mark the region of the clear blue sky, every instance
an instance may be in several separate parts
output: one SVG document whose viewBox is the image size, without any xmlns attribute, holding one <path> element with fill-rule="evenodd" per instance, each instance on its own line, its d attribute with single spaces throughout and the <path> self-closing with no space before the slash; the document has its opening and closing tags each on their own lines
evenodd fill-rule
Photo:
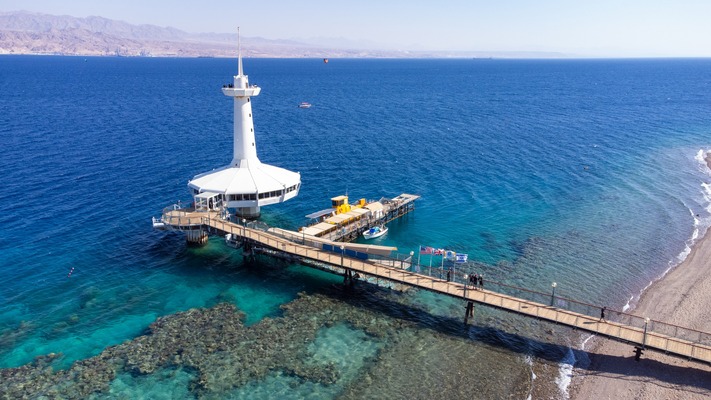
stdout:
<svg viewBox="0 0 711 400">
<path fill-rule="evenodd" d="M 237 26 L 241 27 L 243 36 L 258 36 L 271 39 L 341 38 L 360 43 L 378 44 L 381 48 L 411 50 L 532 51 L 552 51 L 583 56 L 635 57 L 642 56 L 711 56 L 711 0 L 538 0 L 456 0 L 420 1 L 360 0 L 356 1 L 316 0 L 287 1 L 281 0 L 209 0 L 205 1 L 163 0 L 67 0 L 0 0 L 0 11 L 23 10 L 81 17 L 94 15 L 139 24 L 170 26 L 190 32 L 234 32 Z"/>
</svg>

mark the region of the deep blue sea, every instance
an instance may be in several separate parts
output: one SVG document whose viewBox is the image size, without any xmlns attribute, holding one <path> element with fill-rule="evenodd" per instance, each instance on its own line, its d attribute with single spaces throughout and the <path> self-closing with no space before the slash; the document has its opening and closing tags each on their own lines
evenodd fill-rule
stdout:
<svg viewBox="0 0 711 400">
<path fill-rule="evenodd" d="M 711 147 L 711 59 L 582 60 L 385 60 L 245 59 L 244 70 L 263 93 L 252 100 L 258 154 L 261 161 L 301 172 L 303 189 L 295 200 L 262 209 L 264 221 L 293 230 L 306 223 L 305 214 L 329 207 L 332 196 L 348 193 L 351 199 L 392 197 L 404 192 L 422 195 L 415 212 L 395 222 L 380 243 L 395 245 L 404 254 L 423 244 L 468 253 L 491 279 L 546 292 L 555 281 L 559 295 L 618 309 L 630 305 L 649 283 L 680 262 L 711 223 L 711 174 L 702 157 Z M 241 254 L 214 238 L 205 247 L 188 247 L 181 235 L 152 231 L 150 219 L 171 203 L 191 201 L 186 182 L 196 174 L 227 164 L 232 158 L 232 103 L 219 89 L 236 74 L 237 60 L 2 56 L 0 60 L 0 202 L 0 368 L 18 367 L 48 353 L 62 353 L 54 363 L 55 371 L 142 335 L 156 318 L 197 307 L 211 307 L 227 299 L 244 312 L 247 329 L 257 329 L 263 320 L 283 318 L 282 305 L 330 290 L 341 278 L 304 267 L 263 261 L 245 266 Z M 465 370 L 491 374 L 479 396 L 525 398 L 534 392 L 564 397 L 565 377 L 559 375 L 559 364 L 577 362 L 564 352 L 535 349 L 542 339 L 528 336 L 524 319 L 484 308 L 473 325 L 462 327 L 463 304 L 427 293 L 386 294 L 394 299 L 384 310 L 377 297 L 358 299 L 359 308 L 389 320 L 403 313 L 420 325 L 405 337 L 376 341 L 348 324 L 325 328 L 302 355 L 331 360 L 341 378 L 329 385 L 297 381 L 276 372 L 225 391 L 199 395 L 226 398 L 357 398 L 369 395 L 353 383 L 369 379 L 384 397 L 398 398 L 420 382 L 433 371 Z M 170 374 L 118 375 L 104 396 L 192 398 L 193 372 L 178 370 Z M 580 348 L 579 339 L 566 329 L 556 329 L 544 341 Z M 456 342 L 456 350 L 478 355 L 464 361 L 456 356 L 436 357 Z M 405 343 L 422 344 L 413 355 L 392 350 Z M 523 386 L 507 385 L 507 375 L 532 377 Z M 309 110 L 296 107 L 302 100 L 314 104 Z M 439 395 L 457 398 L 444 387 Z"/>
</svg>

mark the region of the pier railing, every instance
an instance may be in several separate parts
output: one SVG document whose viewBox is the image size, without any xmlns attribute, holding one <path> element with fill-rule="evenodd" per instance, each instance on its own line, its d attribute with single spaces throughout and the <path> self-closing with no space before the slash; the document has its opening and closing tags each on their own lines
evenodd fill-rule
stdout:
<svg viewBox="0 0 711 400">
<path fill-rule="evenodd" d="M 466 279 L 468 274 L 451 270 L 448 278 L 445 270 L 441 268 L 420 266 L 420 272 L 399 271 L 382 266 L 379 273 L 376 265 L 376 275 L 399 282 L 461 298 L 468 302 L 477 291 L 483 303 L 530 316 L 560 323 L 575 328 L 579 328 L 644 347 L 648 346 L 657 350 L 687 357 L 698 360 L 709 360 L 709 347 L 711 347 L 711 333 L 696 330 L 641 317 L 615 310 L 605 309 L 605 320 L 600 319 L 600 306 L 577 301 L 569 298 L 522 288 L 490 280 L 484 281 L 485 291 L 480 285 L 477 289 Z M 355 267 L 359 261 L 346 258 L 341 260 L 342 265 L 347 268 Z M 444 274 L 447 284 L 443 290 L 440 274 Z M 415 271 L 419 265 L 414 265 Z M 518 305 L 512 308 L 511 304 Z"/>
<path fill-rule="evenodd" d="M 341 251 L 340 247 L 333 247 L 328 251 L 310 246 L 310 237 L 284 231 L 276 232 L 271 230 L 265 225 L 251 227 L 232 223 L 211 215 L 186 220 L 181 212 L 180 219 L 190 225 L 198 224 L 255 241 L 274 250 L 343 268 L 366 267 L 374 272 L 375 279 L 386 279 L 423 288 L 430 289 L 456 297 L 467 298 L 467 291 L 476 290 L 468 281 L 469 274 L 476 266 L 469 264 L 459 264 L 456 270 L 451 265 L 439 266 L 424 266 L 414 262 L 412 255 L 397 254 L 393 257 L 376 256 L 369 253 L 366 261 L 350 250 Z M 485 300 L 488 295 L 495 297 L 506 296 L 531 303 L 535 309 L 563 310 L 583 316 L 591 321 L 597 321 L 601 316 L 602 306 L 587 303 L 568 298 L 553 292 L 547 293 L 519 287 L 496 281 L 486 277 L 483 282 Z M 635 315 L 612 309 L 605 308 L 605 320 L 618 327 L 621 332 L 624 326 L 635 327 L 641 331 L 663 336 L 667 346 L 671 344 L 691 345 L 693 355 L 694 344 L 711 346 L 711 333 L 704 332 Z M 454 284 L 443 286 L 441 282 L 450 282 Z M 496 303 L 487 303 L 496 307 Z"/>
<path fill-rule="evenodd" d="M 483 284 L 486 289 L 494 291 L 514 297 L 524 299 L 596 318 L 600 319 L 603 306 L 591 304 L 562 296 L 551 291 L 547 293 L 519 287 L 485 278 Z M 604 321 L 613 322 L 625 325 L 638 327 L 647 331 L 695 343 L 711 346 L 711 333 L 701 331 L 664 322 L 624 312 L 606 307 Z M 413 271 L 440 279 L 447 279 L 447 271 L 449 271 L 450 280 L 456 282 L 473 287 L 469 282 L 469 274 L 462 271 L 462 265 L 458 270 L 414 264 L 412 267 Z"/>
<path fill-rule="evenodd" d="M 603 306 L 588 303 L 562 296 L 553 292 L 547 293 L 520 287 L 493 280 L 487 277 L 483 280 L 484 288 L 514 297 L 589 316 L 600 319 Z M 640 316 L 609 308 L 605 308 L 605 321 L 637 327 L 654 333 L 695 343 L 711 346 L 711 333 L 696 330 Z M 458 264 L 458 269 L 451 269 L 452 265 L 436 266 L 417 264 L 412 254 L 395 253 L 393 257 L 373 255 L 368 255 L 368 259 L 384 266 L 399 268 L 440 280 L 447 280 L 447 272 L 449 271 L 449 281 L 461 283 L 471 290 L 475 289 L 469 282 L 469 276 L 476 267 L 468 263 Z M 303 244 L 304 238 L 297 235 L 290 234 L 282 236 L 286 239 Z M 339 253 L 339 249 L 334 249 L 334 253 Z"/>
</svg>

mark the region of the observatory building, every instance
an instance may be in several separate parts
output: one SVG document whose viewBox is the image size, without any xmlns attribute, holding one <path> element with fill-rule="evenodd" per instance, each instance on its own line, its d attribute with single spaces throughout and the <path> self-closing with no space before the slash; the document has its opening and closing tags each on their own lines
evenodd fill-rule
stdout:
<svg viewBox="0 0 711 400">
<path fill-rule="evenodd" d="M 285 169 L 260 162 L 257 155 L 251 102 L 250 98 L 260 94 L 261 88 L 250 84 L 243 72 L 240 44 L 238 54 L 238 73 L 231 84 L 222 87 L 223 95 L 233 98 L 234 108 L 233 158 L 229 165 L 195 176 L 188 184 L 194 197 L 196 209 L 219 210 L 234 210 L 234 215 L 242 218 L 255 219 L 259 217 L 262 206 L 284 202 L 296 196 L 300 188 L 300 174 Z"/>
</svg>

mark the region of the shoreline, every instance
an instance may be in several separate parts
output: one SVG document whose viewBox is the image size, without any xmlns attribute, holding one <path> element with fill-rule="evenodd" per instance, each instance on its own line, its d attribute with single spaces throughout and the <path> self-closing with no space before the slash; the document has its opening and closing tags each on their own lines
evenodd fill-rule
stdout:
<svg viewBox="0 0 711 400">
<path fill-rule="evenodd" d="M 586 367 L 574 367 L 568 392 L 571 399 L 630 399 L 651 398 L 706 399 L 711 397 L 711 366 L 678 358 L 648 350 L 644 352 L 639 362 L 634 360 L 633 345 L 593 337 L 591 348 L 586 351 L 590 357 L 590 365 Z M 711 332 L 711 320 L 708 318 L 711 302 L 711 227 L 692 247 L 690 252 L 682 262 L 669 270 L 642 292 L 633 310 L 635 314 L 702 331 Z M 707 152 L 704 159 L 711 170 L 711 152 Z"/>
</svg>

